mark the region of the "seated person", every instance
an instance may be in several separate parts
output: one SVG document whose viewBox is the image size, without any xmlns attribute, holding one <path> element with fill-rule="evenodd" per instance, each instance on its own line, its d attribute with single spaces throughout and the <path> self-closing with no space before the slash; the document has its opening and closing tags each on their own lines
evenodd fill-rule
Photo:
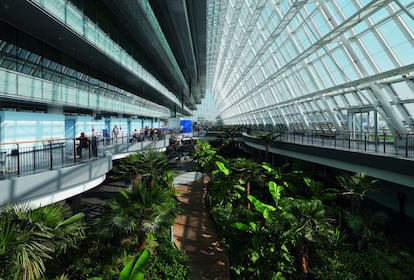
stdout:
<svg viewBox="0 0 414 280">
<path fill-rule="evenodd" d="M 87 137 L 85 135 L 83 131 L 81 134 L 76 140 L 79 140 L 79 144 L 76 148 L 77 155 L 81 155 L 82 148 L 83 149 L 85 149 L 89 147 L 89 141 Z"/>
</svg>

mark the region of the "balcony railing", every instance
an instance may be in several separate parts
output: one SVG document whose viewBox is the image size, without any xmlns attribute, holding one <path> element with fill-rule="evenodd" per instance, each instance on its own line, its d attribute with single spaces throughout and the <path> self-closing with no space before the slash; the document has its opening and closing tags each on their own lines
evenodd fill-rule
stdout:
<svg viewBox="0 0 414 280">
<path fill-rule="evenodd" d="M 257 131 L 253 134 L 264 134 L 273 133 L 275 141 L 279 141 L 299 144 L 350 150 L 391 155 L 408 158 L 414 158 L 414 134 L 397 135 L 388 131 L 374 132 L 347 131 L 337 132 L 311 131 L 296 132 L 290 131 Z"/>
<path fill-rule="evenodd" d="M 116 137 L 103 137 L 101 135 L 85 137 L 84 140 L 77 138 L 51 139 L 36 141 L 32 141 L 0 143 L 0 180 L 37 173 L 50 170 L 54 170 L 69 166 L 74 165 L 93 160 L 115 153 L 123 154 L 146 149 L 166 147 L 169 143 L 168 139 L 170 135 L 161 134 L 153 137 L 139 138 L 132 138 L 126 135 Z"/>
</svg>

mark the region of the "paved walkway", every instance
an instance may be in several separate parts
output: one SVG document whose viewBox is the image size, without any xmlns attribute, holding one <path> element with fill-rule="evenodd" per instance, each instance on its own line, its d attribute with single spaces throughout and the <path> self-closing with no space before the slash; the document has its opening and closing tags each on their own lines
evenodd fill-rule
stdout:
<svg viewBox="0 0 414 280">
<path fill-rule="evenodd" d="M 191 272 L 193 280 L 226 280 L 230 279 L 229 272 L 228 258 L 218 244 L 218 239 L 215 231 L 215 227 L 206 210 L 204 201 L 206 185 L 202 174 L 197 172 L 183 172 L 174 179 L 174 186 L 178 193 L 179 205 L 182 210 L 182 214 L 177 218 L 174 227 L 174 241 L 177 247 L 186 251 L 189 258 Z"/>
</svg>

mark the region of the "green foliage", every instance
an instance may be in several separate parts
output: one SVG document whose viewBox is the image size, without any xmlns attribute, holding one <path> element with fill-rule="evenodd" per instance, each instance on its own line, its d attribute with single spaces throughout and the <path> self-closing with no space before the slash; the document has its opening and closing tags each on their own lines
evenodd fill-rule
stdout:
<svg viewBox="0 0 414 280">
<path fill-rule="evenodd" d="M 127 263 L 121 271 L 119 275 L 119 280 L 129 280 L 131 276 L 131 274 L 135 264 L 140 256 L 142 252 L 141 250 L 140 252 L 136 253 Z"/>
<path fill-rule="evenodd" d="M 112 171 L 110 177 L 113 180 L 124 180 L 128 181 L 132 180 L 134 185 L 138 179 L 146 186 L 152 186 L 152 184 L 165 185 L 171 187 L 173 179 L 172 168 L 167 157 L 164 153 L 153 150 L 143 150 L 117 161 Z"/>
<path fill-rule="evenodd" d="M 210 195 L 214 198 L 211 212 L 220 232 L 221 242 L 229 256 L 233 277 L 239 279 L 292 279 L 307 275 L 316 279 L 364 279 L 361 273 L 354 269 L 355 265 L 352 257 L 348 256 L 351 247 L 346 244 L 349 240 L 349 235 L 335 226 L 335 222 L 329 214 L 338 195 L 351 196 L 346 191 L 328 187 L 297 170 L 286 172 L 286 166 L 276 170 L 267 164 L 262 165 L 264 173 L 256 175 L 260 178 L 268 178 L 268 197 L 262 194 L 246 196 L 253 206 L 254 212 L 245 208 L 243 201 L 244 191 L 242 184 L 250 172 L 239 167 L 233 168 L 231 161 L 217 164 L 217 172 L 209 187 Z M 370 244 L 384 240 L 380 232 L 385 216 L 380 212 L 375 215 L 360 215 L 350 210 L 345 216 L 345 221 L 362 235 L 369 239 Z M 384 260 L 382 262 L 373 255 L 366 256 L 376 265 L 367 266 L 364 270 L 373 279 L 409 279 L 400 277 L 401 273 L 393 273 L 398 278 L 389 278 L 391 274 L 385 272 L 391 265 Z M 363 198 L 366 192 L 371 190 L 375 182 L 359 175 L 359 180 L 344 178 L 344 182 L 353 182 L 355 186 L 352 191 L 359 198 Z M 380 269 L 381 273 L 368 269 L 380 264 L 385 269 Z M 400 260 L 402 256 L 395 256 L 388 261 Z M 408 262 L 413 261 L 413 257 L 407 254 Z M 358 189 L 358 182 L 362 183 L 362 188 Z M 244 172 L 237 172 L 238 168 Z"/>
<path fill-rule="evenodd" d="M 368 192 L 372 192 L 379 191 L 379 188 L 377 186 L 378 180 L 370 179 L 365 173 L 361 172 L 362 173 L 357 173 L 352 176 L 337 176 L 336 178 L 338 182 L 343 189 L 341 191 L 341 195 L 349 199 L 350 203 L 350 210 L 355 213 L 359 213 L 362 200 L 363 200 Z"/>
<path fill-rule="evenodd" d="M 196 170 L 206 173 L 206 174 L 211 175 L 213 170 L 217 168 L 215 163 L 216 161 L 225 162 L 224 158 L 220 156 L 217 152 L 217 150 L 212 147 L 208 142 L 197 140 L 194 152 L 193 151 L 192 158 L 194 159 Z"/>
<path fill-rule="evenodd" d="M 330 251 L 318 250 L 315 253 L 319 261 L 315 264 L 311 274 L 316 279 L 361 279 L 371 280 L 382 279 L 384 280 L 389 279 L 404 280 L 413 279 L 414 275 L 412 268 L 414 264 L 414 259 L 407 251 L 389 246 L 379 245 L 370 248 L 366 251 L 362 252 L 351 250 Z"/>
<path fill-rule="evenodd" d="M 139 256 L 135 263 L 134 264 L 132 270 L 128 276 L 128 278 L 121 278 L 120 276 L 119 280 L 134 280 L 143 278 L 148 262 L 150 258 L 150 253 L 148 249 L 144 248 L 140 253 L 139 251 Z"/>
<path fill-rule="evenodd" d="M 0 277 L 7 279 L 38 279 L 45 274 L 46 270 L 45 262 L 65 252 L 70 248 L 76 247 L 79 242 L 84 238 L 84 233 L 83 214 L 78 214 L 70 217 L 69 209 L 66 205 L 58 203 L 35 209 L 30 209 L 24 206 L 18 207 L 9 205 L 1 210 L 0 215 Z"/>
<path fill-rule="evenodd" d="M 191 278 L 188 262 L 188 258 L 184 252 L 179 251 L 169 239 L 168 230 L 164 230 L 161 234 L 157 234 L 158 246 L 154 249 L 154 253 L 152 254 L 146 270 L 146 279 L 157 280 L 162 280 L 166 279 L 173 280 L 190 280 Z"/>
<path fill-rule="evenodd" d="M 106 232 L 110 236 L 121 238 L 129 238 L 134 235 L 142 239 L 144 238 L 145 232 L 153 232 L 162 227 L 167 227 L 171 225 L 179 212 L 177 206 L 177 202 L 175 198 L 175 191 L 171 188 L 162 187 L 157 185 L 147 188 L 140 183 L 139 183 L 131 190 L 122 190 L 120 195 L 116 196 L 108 202 L 108 207 L 100 222 L 102 232 Z"/>
</svg>

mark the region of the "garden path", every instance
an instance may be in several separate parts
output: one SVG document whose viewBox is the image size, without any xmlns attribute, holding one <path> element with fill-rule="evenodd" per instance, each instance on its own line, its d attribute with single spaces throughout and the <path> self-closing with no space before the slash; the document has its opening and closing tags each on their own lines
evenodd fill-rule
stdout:
<svg viewBox="0 0 414 280">
<path fill-rule="evenodd" d="M 174 186 L 178 193 L 179 206 L 182 211 L 181 215 L 177 218 L 174 227 L 174 241 L 177 247 L 185 251 L 188 256 L 193 280 L 226 280 L 230 279 L 228 259 L 219 244 L 214 224 L 207 212 L 204 199 L 206 191 L 206 178 L 201 173 L 181 170 L 174 180 Z M 176 168 L 180 166 L 184 167 L 186 165 L 181 162 L 176 164 Z"/>
</svg>

